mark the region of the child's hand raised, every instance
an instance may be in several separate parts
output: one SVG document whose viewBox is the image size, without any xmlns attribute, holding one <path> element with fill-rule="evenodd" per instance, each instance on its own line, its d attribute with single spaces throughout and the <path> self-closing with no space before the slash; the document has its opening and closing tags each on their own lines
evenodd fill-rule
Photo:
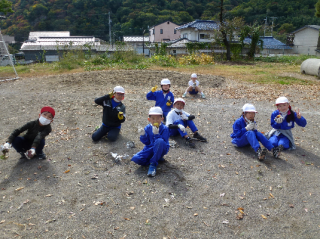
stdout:
<svg viewBox="0 0 320 239">
<path fill-rule="evenodd" d="M 297 112 L 296 110 L 297 118 L 300 119 L 301 119 L 302 116 L 300 112 L 299 107 Z"/>
<path fill-rule="evenodd" d="M 157 90 L 157 85 L 154 87 L 152 87 L 151 91 L 154 92 Z"/>
</svg>

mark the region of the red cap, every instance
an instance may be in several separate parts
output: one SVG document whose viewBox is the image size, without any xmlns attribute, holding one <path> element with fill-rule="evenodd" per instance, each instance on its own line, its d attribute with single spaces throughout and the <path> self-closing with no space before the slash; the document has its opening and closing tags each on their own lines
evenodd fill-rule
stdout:
<svg viewBox="0 0 320 239">
<path fill-rule="evenodd" d="M 46 106 L 42 108 L 41 111 L 41 115 L 43 112 L 47 112 L 51 113 L 53 118 L 54 118 L 55 114 L 55 111 L 52 107 Z"/>
</svg>

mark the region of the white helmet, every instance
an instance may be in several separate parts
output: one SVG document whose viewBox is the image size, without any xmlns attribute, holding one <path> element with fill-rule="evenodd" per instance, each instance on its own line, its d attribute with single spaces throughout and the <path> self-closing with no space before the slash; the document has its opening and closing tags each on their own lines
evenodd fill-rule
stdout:
<svg viewBox="0 0 320 239">
<path fill-rule="evenodd" d="M 184 103 L 185 106 L 185 102 L 184 99 L 180 98 L 178 98 L 174 100 L 174 105 L 176 102 L 180 102 Z"/>
<path fill-rule="evenodd" d="M 161 108 L 159 107 L 151 107 L 149 111 L 149 115 L 163 115 L 163 112 Z"/>
<path fill-rule="evenodd" d="M 117 93 L 125 93 L 125 92 L 124 88 L 120 86 L 116 86 L 114 89 L 114 92 Z"/>
<path fill-rule="evenodd" d="M 242 109 L 243 109 L 243 112 L 253 112 L 257 113 L 256 108 L 255 109 L 254 105 L 250 104 L 245 104 Z"/>
<path fill-rule="evenodd" d="M 194 74 L 191 74 L 191 78 L 197 78 L 197 74 L 196 73 L 192 73 Z"/>
<path fill-rule="evenodd" d="M 278 99 L 277 97 L 276 104 L 277 105 L 283 103 L 289 103 L 288 99 L 285 97 L 279 97 Z"/>
<path fill-rule="evenodd" d="M 166 78 L 161 80 L 161 85 L 170 85 L 171 83 L 169 79 Z"/>
</svg>

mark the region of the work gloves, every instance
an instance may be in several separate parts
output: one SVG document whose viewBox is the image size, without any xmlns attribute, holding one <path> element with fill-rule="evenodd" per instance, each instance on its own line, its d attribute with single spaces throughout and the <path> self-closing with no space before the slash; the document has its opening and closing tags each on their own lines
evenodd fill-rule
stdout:
<svg viewBox="0 0 320 239">
<path fill-rule="evenodd" d="M 141 136 L 145 134 L 145 130 L 143 128 L 139 128 L 138 131 L 138 132 Z"/>
<path fill-rule="evenodd" d="M 178 124 L 179 129 L 184 133 L 186 133 L 186 129 L 182 124 Z"/>
<path fill-rule="evenodd" d="M 111 99 L 114 97 L 114 93 L 116 92 L 113 91 L 109 93 L 110 100 Z"/>
<path fill-rule="evenodd" d="M 33 158 L 35 155 L 35 149 L 33 148 L 29 149 L 25 154 L 25 156 L 29 159 Z"/>
<path fill-rule="evenodd" d="M 277 115 L 274 119 L 274 120 L 277 124 L 281 124 L 282 123 L 284 119 L 281 115 Z"/>
<path fill-rule="evenodd" d="M 255 126 L 255 123 L 249 123 L 245 128 L 247 131 L 254 130 Z"/>
<path fill-rule="evenodd" d="M 181 119 L 184 120 L 189 120 L 189 117 L 182 113 L 181 115 Z"/>
<path fill-rule="evenodd" d="M 166 106 L 170 107 L 172 105 L 172 101 L 169 99 L 166 104 Z"/>
<path fill-rule="evenodd" d="M 153 87 L 152 86 L 151 92 L 153 92 L 153 93 L 157 90 L 157 86 Z"/>
<path fill-rule="evenodd" d="M 123 112 L 119 112 L 118 114 L 118 118 L 119 120 L 123 120 L 124 116 L 123 117 Z"/>
</svg>

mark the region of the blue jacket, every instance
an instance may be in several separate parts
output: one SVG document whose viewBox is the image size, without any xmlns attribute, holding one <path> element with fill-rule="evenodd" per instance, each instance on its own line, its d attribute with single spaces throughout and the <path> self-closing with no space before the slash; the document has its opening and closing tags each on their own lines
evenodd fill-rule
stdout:
<svg viewBox="0 0 320 239">
<path fill-rule="evenodd" d="M 151 91 L 147 93 L 146 98 L 149 100 L 155 100 L 156 102 L 155 106 L 160 106 L 163 111 L 166 116 L 167 114 L 171 109 L 173 107 L 174 97 L 173 93 L 169 91 L 166 96 L 165 98 L 162 90 L 161 90 L 153 92 Z M 168 101 L 169 100 L 173 103 L 169 106 L 166 105 L 166 104 Z"/>
<path fill-rule="evenodd" d="M 294 121 L 290 121 L 289 124 L 286 120 L 287 115 L 281 124 L 276 123 L 274 119 L 275 119 L 276 116 L 280 114 L 279 110 L 276 110 L 272 113 L 271 118 L 271 126 L 275 129 L 280 129 L 287 130 L 293 128 L 294 128 L 294 122 L 296 122 L 299 126 L 304 127 L 306 126 L 307 122 L 305 118 L 303 117 L 302 116 L 299 120 L 297 117 L 297 113 L 295 111 L 294 113 Z"/>
<path fill-rule="evenodd" d="M 233 127 L 233 133 L 229 136 L 232 138 L 239 138 L 247 132 L 247 130 L 245 128 L 247 125 L 244 118 L 243 117 L 242 115 L 241 117 L 234 122 Z"/>
<path fill-rule="evenodd" d="M 161 123 L 159 129 L 159 134 L 154 135 L 152 131 L 153 126 L 150 124 L 149 124 L 143 129 L 145 130 L 145 134 L 140 136 L 140 141 L 148 148 L 153 147 L 156 139 L 161 138 L 166 142 L 167 146 L 167 151 L 169 148 L 169 132 L 168 127 Z"/>
</svg>

